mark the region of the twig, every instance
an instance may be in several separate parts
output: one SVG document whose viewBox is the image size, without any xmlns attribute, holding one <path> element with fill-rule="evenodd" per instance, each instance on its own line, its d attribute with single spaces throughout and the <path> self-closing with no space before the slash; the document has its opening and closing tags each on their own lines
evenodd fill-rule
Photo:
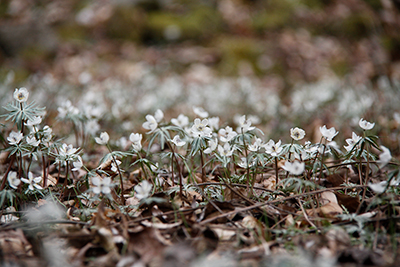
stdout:
<svg viewBox="0 0 400 267">
<path fill-rule="evenodd" d="M 357 186 L 339 187 L 327 188 L 304 193 L 296 195 L 294 195 L 282 198 L 264 202 L 258 203 L 244 208 L 240 208 L 230 212 L 211 218 L 204 220 L 198 224 L 203 225 L 209 223 L 213 221 L 225 217 L 223 216 L 228 216 L 236 214 L 242 212 L 258 208 L 263 206 L 285 201 L 296 198 L 311 195 L 320 193 L 331 190 L 342 190 L 352 188 L 364 188 L 367 186 L 363 185 L 355 185 Z"/>
</svg>

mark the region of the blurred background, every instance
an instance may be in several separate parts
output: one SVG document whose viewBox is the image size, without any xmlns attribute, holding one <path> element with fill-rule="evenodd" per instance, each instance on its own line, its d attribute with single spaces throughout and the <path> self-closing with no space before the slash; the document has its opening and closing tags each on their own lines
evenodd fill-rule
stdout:
<svg viewBox="0 0 400 267">
<path fill-rule="evenodd" d="M 259 124 L 269 138 L 289 138 L 288 130 L 296 125 L 305 128 L 311 140 L 313 131 L 323 124 L 341 129 L 342 138 L 349 138 L 361 117 L 378 123 L 374 130 L 382 136 L 383 143 L 398 149 L 400 110 L 400 0 L 205 0 L 201 1 L 181 0 L 54 0 L 50 1 L 14 0 L 1 0 L 0 6 L 0 105 L 10 101 L 15 87 L 27 87 L 31 92 L 31 98 L 48 109 L 47 123 L 56 123 L 57 108 L 68 100 L 86 117 L 93 135 L 109 127 L 119 134 L 140 130 L 145 115 L 161 108 L 169 119 L 182 113 L 194 117 L 192 106 L 201 106 L 210 112 L 210 116 L 219 116 L 222 124 L 232 123 L 237 114 L 255 115 L 254 122 Z"/>
</svg>

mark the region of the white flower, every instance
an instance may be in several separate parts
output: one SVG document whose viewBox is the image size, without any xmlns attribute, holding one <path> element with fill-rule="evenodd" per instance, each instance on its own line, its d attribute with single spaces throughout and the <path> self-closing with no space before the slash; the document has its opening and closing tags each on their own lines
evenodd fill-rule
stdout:
<svg viewBox="0 0 400 267">
<path fill-rule="evenodd" d="M 9 183 L 9 184 L 12 188 L 17 189 L 21 182 L 21 180 L 17 178 L 17 172 L 15 172 L 11 171 L 8 175 L 7 179 Z"/>
<path fill-rule="evenodd" d="M 211 129 L 215 130 L 219 128 L 219 119 L 220 121 L 219 117 L 213 117 L 208 119 L 209 121 L 209 125 L 211 128 Z"/>
<path fill-rule="evenodd" d="M 98 177 L 93 177 L 92 179 L 92 183 L 95 187 L 94 186 L 93 191 L 95 194 L 99 194 L 101 193 L 106 194 L 110 194 L 111 192 L 111 179 L 110 177 L 106 177 L 102 179 L 101 179 Z"/>
<path fill-rule="evenodd" d="M 212 139 L 208 141 L 208 149 L 207 147 L 204 151 L 205 154 L 209 154 L 213 152 L 217 147 L 218 145 L 218 141 L 216 137 L 214 140 Z"/>
<path fill-rule="evenodd" d="M 68 100 L 64 102 L 60 105 L 61 106 L 57 108 L 58 112 L 59 112 L 58 117 L 63 118 L 64 118 L 68 115 L 75 115 L 79 114 L 79 109 L 72 105 L 71 101 L 69 100 Z"/>
<path fill-rule="evenodd" d="M 10 145 L 17 145 L 23 138 L 23 134 L 20 132 L 16 132 L 12 131 L 7 138 L 8 141 Z"/>
<path fill-rule="evenodd" d="M 252 144 L 248 146 L 248 148 L 249 150 L 254 152 L 259 150 L 262 146 L 263 148 L 263 143 L 261 139 L 260 138 L 256 138 L 255 142 Z"/>
<path fill-rule="evenodd" d="M 325 125 L 321 127 L 320 126 L 320 131 L 323 137 L 328 141 L 332 141 L 332 139 L 338 134 L 338 130 L 337 132 L 334 127 L 332 127 L 328 129 L 327 130 L 326 125 Z"/>
<path fill-rule="evenodd" d="M 30 145 L 36 147 L 39 145 L 40 141 L 41 140 L 37 140 L 34 135 L 30 136 L 27 136 L 26 138 L 26 142 Z"/>
<path fill-rule="evenodd" d="M 142 149 L 141 140 L 142 142 L 142 134 L 136 133 L 131 133 L 129 137 L 130 141 L 132 142 L 132 146 L 134 150 L 139 151 Z"/>
<path fill-rule="evenodd" d="M 350 138 L 346 139 L 346 141 L 348 145 L 343 147 L 347 150 L 345 151 L 351 151 L 353 148 L 362 138 L 355 133 L 353 131 L 352 136 L 352 138 Z"/>
<path fill-rule="evenodd" d="M 182 114 L 181 114 L 175 119 L 176 118 L 171 119 L 171 123 L 179 127 L 183 128 L 189 125 L 189 118 L 186 116 Z"/>
<path fill-rule="evenodd" d="M 186 142 L 182 140 L 181 139 L 179 135 L 175 135 L 173 139 L 171 140 L 173 144 L 174 143 L 177 147 L 180 147 L 186 144 Z"/>
<path fill-rule="evenodd" d="M 239 132 L 243 132 L 244 133 L 251 130 L 255 129 L 255 127 L 251 126 L 251 122 L 248 118 L 246 121 L 246 116 L 244 115 L 239 118 L 239 126 L 237 131 Z"/>
<path fill-rule="evenodd" d="M 265 151 L 272 156 L 276 157 L 282 152 L 283 148 L 281 146 L 281 140 L 279 140 L 276 144 L 271 138 L 264 146 Z"/>
<path fill-rule="evenodd" d="M 218 145 L 218 151 L 221 156 L 229 157 L 232 156 L 233 152 L 234 152 L 235 148 L 234 146 L 231 147 L 229 143 L 225 143 L 223 147 L 220 145 Z"/>
<path fill-rule="evenodd" d="M 292 138 L 297 141 L 303 139 L 306 133 L 305 132 L 303 129 L 296 127 L 295 128 L 291 128 L 290 131 L 291 138 Z"/>
<path fill-rule="evenodd" d="M 282 166 L 283 169 L 294 175 L 299 175 L 303 173 L 305 168 L 305 163 L 303 162 L 295 161 L 292 163 L 288 161 L 286 161 L 284 165 L 285 166 Z"/>
<path fill-rule="evenodd" d="M 149 183 L 146 179 L 139 184 L 134 187 L 136 194 L 135 196 L 140 200 L 141 200 L 148 197 L 150 194 L 152 190 L 152 185 L 153 184 Z"/>
<path fill-rule="evenodd" d="M 383 181 L 375 184 L 373 184 L 369 182 L 368 185 L 369 188 L 376 193 L 380 194 L 384 192 L 386 187 L 387 187 L 387 181 Z"/>
<path fill-rule="evenodd" d="M 30 171 L 28 174 L 28 179 L 25 178 L 21 178 L 21 181 L 30 185 L 28 186 L 29 190 L 34 190 L 35 188 L 40 190 L 43 189 L 39 184 L 42 180 L 42 177 L 34 177 L 32 173 Z"/>
<path fill-rule="evenodd" d="M 367 121 L 362 118 L 361 118 L 359 122 L 359 126 L 364 130 L 370 130 L 374 127 L 375 123 L 371 123 Z"/>
<path fill-rule="evenodd" d="M 68 145 L 64 143 L 63 143 L 61 147 L 59 149 L 59 153 L 62 157 L 63 156 L 67 157 L 72 155 L 78 150 L 75 148 L 73 148 L 72 144 Z"/>
<path fill-rule="evenodd" d="M 72 163 L 74 167 L 72 170 L 72 171 L 76 171 L 80 170 L 83 166 L 83 162 L 81 157 L 79 156 L 77 156 L 76 162 L 75 160 L 73 163 Z"/>
<path fill-rule="evenodd" d="M 100 145 L 105 145 L 107 144 L 109 140 L 109 136 L 107 132 L 102 132 L 100 135 L 100 137 L 95 137 L 96 144 L 97 142 Z"/>
<path fill-rule="evenodd" d="M 42 142 L 50 142 L 50 141 L 52 137 L 52 129 L 48 126 L 46 125 L 43 129 L 43 137 L 41 139 Z"/>
<path fill-rule="evenodd" d="M 248 164 L 247 159 L 244 157 L 242 157 L 241 160 L 242 161 L 238 163 L 238 166 L 245 169 L 249 167 L 249 168 L 253 166 L 255 163 L 254 159 L 248 166 Z"/>
<path fill-rule="evenodd" d="M 381 168 L 388 164 L 392 158 L 390 150 L 384 146 L 380 146 L 381 150 L 382 148 L 383 154 L 382 152 L 379 156 L 378 164 L 379 162 L 379 167 Z"/>
<path fill-rule="evenodd" d="M 212 131 L 210 127 L 207 127 L 208 123 L 208 121 L 207 119 L 203 119 L 202 121 L 198 118 L 197 117 L 194 121 L 194 124 L 191 129 L 194 135 L 201 137 L 205 136 L 206 137 L 211 137 Z"/>
<path fill-rule="evenodd" d="M 164 116 L 163 112 L 159 109 L 157 109 L 155 113 L 154 117 L 157 122 L 160 122 L 164 117 Z"/>
<path fill-rule="evenodd" d="M 219 137 L 222 142 L 228 142 L 232 140 L 237 134 L 231 127 L 227 126 L 224 130 L 223 128 L 218 131 L 218 133 Z"/>
<path fill-rule="evenodd" d="M 116 160 L 115 162 L 113 161 L 112 160 L 111 167 L 111 172 L 112 170 L 115 174 L 116 173 L 118 172 L 118 167 L 121 163 L 121 162 L 120 160 Z M 117 165 L 115 164 L 116 161 Z"/>
<path fill-rule="evenodd" d="M 26 102 L 29 96 L 29 92 L 28 91 L 25 87 L 21 87 L 21 88 L 15 90 L 13 95 L 14 99 L 21 103 L 24 102 Z"/>
<path fill-rule="evenodd" d="M 44 125 L 43 132 L 46 134 L 51 134 L 52 132 L 52 128 L 50 128 L 47 124 L 45 127 Z"/>
<path fill-rule="evenodd" d="M 33 120 L 26 120 L 28 121 L 24 124 L 27 126 L 34 126 L 40 124 L 42 122 L 42 118 L 39 116 L 35 116 L 34 115 Z"/>
<path fill-rule="evenodd" d="M 145 117 L 147 121 L 142 124 L 142 127 L 148 130 L 151 130 L 147 133 L 151 133 L 157 128 L 158 124 L 158 123 L 154 116 L 150 115 L 146 115 L 146 117 Z"/>
<path fill-rule="evenodd" d="M 201 118 L 205 118 L 209 116 L 208 112 L 203 109 L 202 107 L 198 107 L 194 106 L 193 109 L 194 113 L 201 117 Z"/>
</svg>

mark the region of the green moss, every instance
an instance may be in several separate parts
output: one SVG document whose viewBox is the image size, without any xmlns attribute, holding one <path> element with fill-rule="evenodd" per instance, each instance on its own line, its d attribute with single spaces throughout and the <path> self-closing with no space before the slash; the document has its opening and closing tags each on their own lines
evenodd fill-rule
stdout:
<svg viewBox="0 0 400 267">
<path fill-rule="evenodd" d="M 201 6 L 188 11 L 184 14 L 178 14 L 170 12 L 153 12 L 148 15 L 148 33 L 153 40 L 157 42 L 161 42 L 165 41 L 164 32 L 167 27 L 172 25 L 177 26 L 180 30 L 181 36 L 180 34 L 179 40 L 202 40 L 210 37 L 219 32 L 222 28 L 222 20 L 219 13 L 215 10 L 207 6 Z"/>
<path fill-rule="evenodd" d="M 367 4 L 371 6 L 374 10 L 381 10 L 383 8 L 381 0 L 364 0 Z"/>
<path fill-rule="evenodd" d="M 349 73 L 350 69 L 349 63 L 347 61 L 343 60 L 336 60 L 332 62 L 331 61 L 331 65 L 330 63 L 331 68 L 339 77 L 343 77 L 347 74 Z"/>
<path fill-rule="evenodd" d="M 238 64 L 242 62 L 246 62 L 250 63 L 254 70 L 258 73 L 260 72 L 257 65 L 257 62 L 263 50 L 261 45 L 256 40 L 248 38 L 238 37 L 225 37 L 217 40 L 217 46 L 219 51 L 221 55 L 221 60 L 218 67 L 223 74 L 233 75 L 237 74 L 238 68 Z"/>
<path fill-rule="evenodd" d="M 145 30 L 146 20 L 146 14 L 139 8 L 123 6 L 116 8 L 112 16 L 105 26 L 106 27 L 105 31 L 108 37 L 113 39 L 117 39 L 135 41 L 139 41 L 141 40 Z"/>
<path fill-rule="evenodd" d="M 291 20 L 295 8 L 295 4 L 293 2 L 285 0 L 273 0 L 269 1 L 253 16 L 252 23 L 254 29 L 259 32 L 262 32 L 266 30 L 272 30 L 279 29 L 283 27 L 291 24 Z"/>
<path fill-rule="evenodd" d="M 57 32 L 60 39 L 64 41 L 71 40 L 83 40 L 87 38 L 88 31 L 82 26 L 74 22 L 68 22 L 70 23 L 65 23 L 60 25 L 57 29 Z"/>
</svg>

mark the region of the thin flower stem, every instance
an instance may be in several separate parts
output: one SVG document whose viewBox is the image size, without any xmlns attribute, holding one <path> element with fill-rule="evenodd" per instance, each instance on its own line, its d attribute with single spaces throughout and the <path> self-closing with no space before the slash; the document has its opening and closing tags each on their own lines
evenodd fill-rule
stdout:
<svg viewBox="0 0 400 267">
<path fill-rule="evenodd" d="M 311 163 L 311 168 L 308 174 L 308 177 L 311 178 L 311 175 L 313 171 L 316 160 L 318 158 L 319 154 L 319 149 L 318 149 L 313 161 L 312 165 Z M 321 145 L 323 137 L 321 137 L 319 144 Z"/>
<path fill-rule="evenodd" d="M 124 188 L 122 175 L 118 164 L 115 157 L 114 156 L 110 147 L 108 143 L 107 142 L 106 146 L 108 149 L 112 157 L 113 161 L 116 166 L 118 172 L 119 178 L 120 176 L 121 193 L 121 200 L 123 205 L 125 205 L 126 201 L 125 203 L 124 190 Z"/>
<path fill-rule="evenodd" d="M 42 154 L 42 160 L 43 176 L 43 188 L 46 188 L 47 186 L 47 182 L 46 167 L 46 162 L 44 154 Z"/>
<path fill-rule="evenodd" d="M 244 135 L 243 128 L 241 128 L 243 143 L 245 153 L 246 161 L 246 170 L 247 186 L 248 186 L 246 190 L 248 191 L 249 186 L 251 187 L 250 190 L 250 192 L 248 192 L 249 198 L 252 194 L 253 190 L 253 184 L 254 183 L 250 182 L 250 174 L 249 169 L 248 156 L 247 145 L 245 141 L 245 137 Z"/>
<path fill-rule="evenodd" d="M 15 154 L 13 155 L 12 155 L 9 165 L 5 173 L 4 173 L 2 182 L 0 187 L 0 191 L 2 191 L 5 187 L 5 186 L 7 179 L 8 174 L 10 171 L 14 162 L 15 158 Z"/>
<path fill-rule="evenodd" d="M 321 181 L 323 173 L 324 157 L 326 146 L 326 139 L 325 141 L 325 145 L 323 145 L 323 150 L 321 156 L 321 164 L 319 178 L 319 183 L 321 183 Z"/>
<path fill-rule="evenodd" d="M 204 163 L 203 153 L 203 149 L 201 147 L 200 152 L 201 163 L 202 179 L 202 183 L 205 183 L 206 181 L 206 175 Z"/>
<path fill-rule="evenodd" d="M 171 142 L 167 142 L 172 152 L 172 160 L 175 160 L 176 164 L 176 167 L 178 171 L 179 179 L 179 184 L 180 188 L 179 195 L 180 193 L 180 198 L 182 201 L 183 193 L 183 176 L 182 171 L 179 164 L 178 159 L 175 154 L 175 152 L 173 146 L 169 143 Z M 171 162 L 172 172 L 172 182 L 174 186 L 174 177 L 173 166 L 173 162 Z"/>
<path fill-rule="evenodd" d="M 276 186 L 275 184 L 276 188 L 277 188 L 279 180 L 278 165 L 278 161 L 277 157 L 273 158 L 275 159 L 275 168 L 276 182 Z"/>
</svg>

